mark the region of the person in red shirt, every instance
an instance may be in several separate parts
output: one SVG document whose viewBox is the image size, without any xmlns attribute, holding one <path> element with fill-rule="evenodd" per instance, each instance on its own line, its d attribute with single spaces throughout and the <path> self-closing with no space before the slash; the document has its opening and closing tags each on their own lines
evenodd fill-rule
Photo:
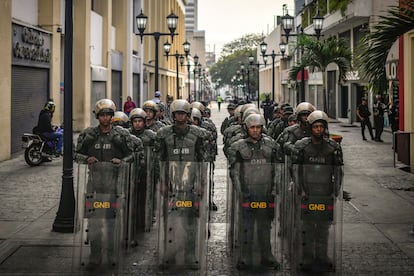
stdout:
<svg viewBox="0 0 414 276">
<path fill-rule="evenodd" d="M 136 104 L 135 103 L 130 96 L 127 96 L 127 100 L 124 104 L 124 111 L 127 116 L 129 116 L 130 111 L 135 108 L 136 108 Z"/>
</svg>

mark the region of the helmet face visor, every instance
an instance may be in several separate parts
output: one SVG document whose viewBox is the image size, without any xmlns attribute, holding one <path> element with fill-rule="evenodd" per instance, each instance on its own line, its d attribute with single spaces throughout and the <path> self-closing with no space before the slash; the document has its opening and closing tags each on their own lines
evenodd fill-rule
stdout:
<svg viewBox="0 0 414 276">
<path fill-rule="evenodd" d="M 97 115 L 100 116 L 104 116 L 108 115 L 112 117 L 114 116 L 114 111 L 112 111 L 112 110 L 108 108 L 103 108 L 105 109 L 101 109 L 98 113 Z"/>
</svg>

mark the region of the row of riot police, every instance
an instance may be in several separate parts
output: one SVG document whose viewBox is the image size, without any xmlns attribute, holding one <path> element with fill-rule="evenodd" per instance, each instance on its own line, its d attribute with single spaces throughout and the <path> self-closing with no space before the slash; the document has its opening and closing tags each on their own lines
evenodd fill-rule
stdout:
<svg viewBox="0 0 414 276">
<path fill-rule="evenodd" d="M 226 126 L 221 128 L 224 138 L 224 152 L 229 161 L 228 196 L 227 206 L 228 216 L 228 241 L 236 266 L 241 269 L 275 269 L 294 273 L 307 272 L 320 273 L 340 271 L 341 263 L 341 232 L 343 160 L 341 146 L 329 138 L 328 125 L 328 116 L 323 112 L 315 109 L 311 104 L 305 102 L 299 104 L 294 111 L 290 105 L 284 105 L 275 112 L 282 114 L 266 127 L 266 121 L 254 104 L 247 104 L 228 107 L 234 110 L 233 115 L 225 120 Z M 288 124 L 294 112 L 296 117 L 293 124 Z"/>
<path fill-rule="evenodd" d="M 170 120 L 164 123 L 156 119 L 159 105 L 151 101 L 144 102 L 143 108 L 134 108 L 128 116 L 116 110 L 115 104 L 110 99 L 102 99 L 96 103 L 94 113 L 100 125 L 86 129 L 80 133 L 75 152 L 75 161 L 79 163 L 77 178 L 77 227 L 75 235 L 74 263 L 73 268 L 76 274 L 92 275 L 121 274 L 123 269 L 121 262 L 125 256 L 137 243 L 142 236 L 140 233 L 151 230 L 155 213 L 158 226 L 158 257 L 160 267 L 170 269 L 198 269 L 201 274 L 205 272 L 206 264 L 206 248 L 208 233 L 208 216 L 210 207 L 212 166 L 217 153 L 216 132 L 214 124 L 203 117 L 204 107 L 196 101 L 191 104 L 184 100 L 175 100 L 168 107 Z"/>
</svg>

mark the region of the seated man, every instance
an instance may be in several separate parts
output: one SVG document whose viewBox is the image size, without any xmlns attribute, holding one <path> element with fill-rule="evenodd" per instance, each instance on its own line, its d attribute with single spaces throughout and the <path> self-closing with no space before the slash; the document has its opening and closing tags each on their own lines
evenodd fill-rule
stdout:
<svg viewBox="0 0 414 276">
<path fill-rule="evenodd" d="M 52 120 L 53 114 L 55 110 L 55 105 L 52 101 L 48 101 L 44 106 L 39 115 L 39 117 L 37 127 L 37 132 L 39 133 L 48 139 L 56 139 L 58 140 L 56 148 L 56 156 L 62 155 L 63 135 L 63 133 L 58 131 L 56 126 L 52 126 L 51 122 Z"/>
</svg>

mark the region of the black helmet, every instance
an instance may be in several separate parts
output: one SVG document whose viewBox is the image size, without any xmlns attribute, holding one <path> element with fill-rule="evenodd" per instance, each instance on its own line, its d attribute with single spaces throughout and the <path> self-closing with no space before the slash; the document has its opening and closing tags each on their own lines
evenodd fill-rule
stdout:
<svg viewBox="0 0 414 276">
<path fill-rule="evenodd" d="M 227 109 L 233 110 L 237 107 L 236 104 L 232 103 L 229 103 L 227 107 Z"/>
<path fill-rule="evenodd" d="M 53 113 L 55 110 L 55 106 L 54 102 L 50 101 L 46 102 L 43 108 L 43 110 L 49 112 Z"/>
<path fill-rule="evenodd" d="M 290 115 L 294 113 L 293 108 L 290 106 L 284 106 L 282 109 L 284 114 L 288 114 Z"/>
</svg>

